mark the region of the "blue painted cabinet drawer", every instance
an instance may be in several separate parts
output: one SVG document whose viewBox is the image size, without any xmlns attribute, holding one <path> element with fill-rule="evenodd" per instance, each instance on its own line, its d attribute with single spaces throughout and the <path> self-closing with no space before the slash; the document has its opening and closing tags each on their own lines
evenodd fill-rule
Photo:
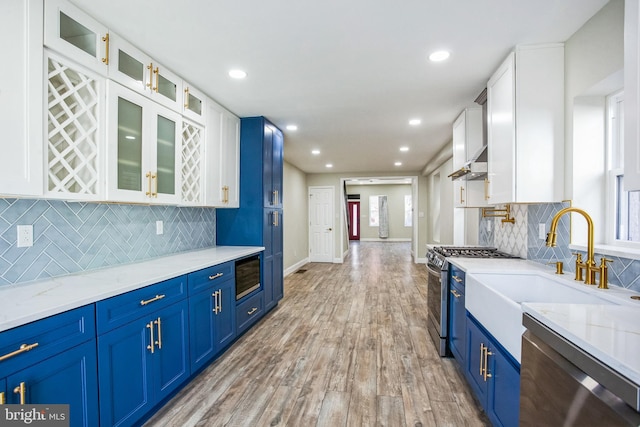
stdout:
<svg viewBox="0 0 640 427">
<path fill-rule="evenodd" d="M 263 315 L 264 311 L 264 298 L 263 291 L 260 291 L 244 301 L 236 307 L 236 315 L 237 333 L 240 334 L 243 332 Z"/>
<path fill-rule="evenodd" d="M 465 282 L 465 271 L 456 267 L 452 265 L 450 268 L 450 284 L 456 284 L 459 288 L 460 286 L 464 292 Z"/>
<path fill-rule="evenodd" d="M 95 323 L 94 306 L 91 304 L 18 327 L 0 333 L 0 377 L 3 377 L 66 350 L 95 337 Z"/>
<path fill-rule="evenodd" d="M 213 266 L 188 274 L 188 284 L 189 294 L 192 295 L 203 290 L 216 285 L 220 282 L 231 279 L 235 276 L 235 265 L 233 261 Z"/>
<path fill-rule="evenodd" d="M 186 298 L 187 292 L 187 275 L 184 275 L 104 300 L 96 303 L 96 311 L 97 333 L 100 335 L 108 331 L 128 323 L 145 315 L 149 315 L 158 310 Z"/>
</svg>

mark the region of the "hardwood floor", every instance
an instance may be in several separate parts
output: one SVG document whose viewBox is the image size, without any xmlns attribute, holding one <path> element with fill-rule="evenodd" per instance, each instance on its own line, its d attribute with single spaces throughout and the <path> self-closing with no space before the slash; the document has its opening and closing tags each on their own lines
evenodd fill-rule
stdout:
<svg viewBox="0 0 640 427">
<path fill-rule="evenodd" d="M 277 308 L 266 316 L 156 414 L 145 426 L 417 426 L 484 426 L 490 424 L 478 407 L 452 359 L 439 357 L 426 329 L 426 266 L 412 263 L 409 243 L 365 242 L 353 244 L 344 264 L 311 263 L 285 278 L 285 296 Z"/>
</svg>

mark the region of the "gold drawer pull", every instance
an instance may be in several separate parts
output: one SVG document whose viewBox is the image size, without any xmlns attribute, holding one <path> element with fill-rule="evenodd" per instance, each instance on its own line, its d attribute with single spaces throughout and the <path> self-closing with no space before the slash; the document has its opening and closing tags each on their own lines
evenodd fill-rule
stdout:
<svg viewBox="0 0 640 427">
<path fill-rule="evenodd" d="M 454 276 L 451 277 L 458 283 L 461 283 L 463 280 L 459 278 L 460 277 L 454 275 Z"/>
<path fill-rule="evenodd" d="M 159 316 L 154 322 L 157 326 L 157 337 L 158 339 L 154 342 L 158 345 L 158 349 L 162 349 L 162 336 L 161 323 L 161 319 Z"/>
<path fill-rule="evenodd" d="M 147 345 L 147 348 L 153 355 L 155 348 L 154 331 L 153 326 L 154 322 L 152 321 L 146 325 L 146 328 L 150 330 L 150 343 L 151 344 Z"/>
<path fill-rule="evenodd" d="M 28 351 L 38 346 L 39 345 L 36 341 L 36 343 L 30 344 L 22 344 L 19 349 L 10 353 L 0 356 L 0 362 Z"/>
<path fill-rule="evenodd" d="M 254 307 L 249 311 L 246 313 L 249 315 L 251 315 L 259 309 L 255 307 Z"/>
<path fill-rule="evenodd" d="M 25 405 L 26 403 L 26 386 L 25 382 L 21 382 L 20 385 L 14 388 L 13 392 L 20 395 L 20 405 Z"/>
<path fill-rule="evenodd" d="M 210 276 L 209 275 L 209 280 L 213 280 L 223 276 L 225 274 L 221 272 L 214 275 Z"/>
<path fill-rule="evenodd" d="M 162 295 L 156 295 L 155 297 L 148 300 L 142 300 L 140 301 L 140 305 L 143 306 L 158 300 L 165 298 L 166 295 L 164 294 L 160 294 Z"/>
<path fill-rule="evenodd" d="M 462 296 L 455 290 L 454 290 L 449 291 L 453 294 L 455 298 L 459 298 Z"/>
</svg>

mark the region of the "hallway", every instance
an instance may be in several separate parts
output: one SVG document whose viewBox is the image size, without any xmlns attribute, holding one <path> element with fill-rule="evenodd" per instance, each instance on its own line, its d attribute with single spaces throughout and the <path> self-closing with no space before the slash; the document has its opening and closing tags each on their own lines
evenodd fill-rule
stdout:
<svg viewBox="0 0 640 427">
<path fill-rule="evenodd" d="M 490 425 L 475 403 L 465 382 L 452 359 L 439 357 L 426 331 L 426 266 L 412 263 L 409 243 L 363 242 L 353 244 L 344 264 L 312 263 L 285 278 L 285 297 L 276 308 L 239 340 L 151 419 L 146 426 L 399 426 L 481 426 Z"/>
</svg>

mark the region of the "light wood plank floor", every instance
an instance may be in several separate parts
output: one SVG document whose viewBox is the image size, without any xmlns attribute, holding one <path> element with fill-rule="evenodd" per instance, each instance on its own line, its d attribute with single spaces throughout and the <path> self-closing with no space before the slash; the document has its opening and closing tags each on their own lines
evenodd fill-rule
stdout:
<svg viewBox="0 0 640 427">
<path fill-rule="evenodd" d="M 475 402 L 467 385 L 451 359 L 439 357 L 427 333 L 426 266 L 412 263 L 409 243 L 364 242 L 351 245 L 350 253 L 344 264 L 310 263 L 285 279 L 285 296 L 279 305 L 149 420 L 146 426 L 392 426 L 484 426 L 489 424 Z"/>
</svg>

